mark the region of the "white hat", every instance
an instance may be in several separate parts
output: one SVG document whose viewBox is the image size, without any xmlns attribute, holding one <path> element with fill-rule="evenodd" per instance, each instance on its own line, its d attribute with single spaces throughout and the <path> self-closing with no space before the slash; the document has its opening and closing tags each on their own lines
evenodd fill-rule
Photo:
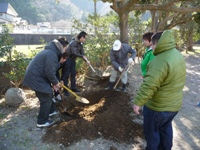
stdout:
<svg viewBox="0 0 200 150">
<path fill-rule="evenodd" d="M 119 51 L 121 47 L 121 42 L 119 40 L 115 40 L 114 44 L 113 45 L 113 50 L 115 51 Z"/>
</svg>

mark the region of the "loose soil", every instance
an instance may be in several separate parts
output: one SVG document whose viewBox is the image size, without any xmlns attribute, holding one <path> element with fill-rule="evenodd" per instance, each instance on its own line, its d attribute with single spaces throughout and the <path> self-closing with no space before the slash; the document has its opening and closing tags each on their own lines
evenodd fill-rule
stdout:
<svg viewBox="0 0 200 150">
<path fill-rule="evenodd" d="M 60 143 L 67 146 L 82 139 L 87 139 L 91 140 L 96 139 L 102 137 L 106 139 L 114 141 L 120 143 L 136 143 L 136 140 L 138 137 L 143 138 L 142 130 L 142 126 L 133 122 L 133 115 L 131 118 L 130 114 L 132 110 L 130 103 L 130 99 L 129 95 L 121 92 L 114 91 L 98 90 L 100 91 L 95 91 L 81 94 L 91 102 L 87 105 L 76 102 L 73 98 L 67 98 L 65 97 L 63 102 L 58 106 L 61 113 L 61 117 L 63 121 L 54 126 L 47 130 L 46 134 L 43 138 L 44 141 Z"/>
</svg>

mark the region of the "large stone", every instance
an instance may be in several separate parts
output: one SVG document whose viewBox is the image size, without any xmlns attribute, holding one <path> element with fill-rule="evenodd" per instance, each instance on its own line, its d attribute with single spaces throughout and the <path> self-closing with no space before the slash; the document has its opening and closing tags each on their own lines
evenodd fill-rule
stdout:
<svg viewBox="0 0 200 150">
<path fill-rule="evenodd" d="M 25 94 L 22 89 L 18 88 L 11 88 L 7 90 L 5 96 L 5 103 L 10 106 L 18 106 L 23 102 L 25 98 Z"/>
</svg>

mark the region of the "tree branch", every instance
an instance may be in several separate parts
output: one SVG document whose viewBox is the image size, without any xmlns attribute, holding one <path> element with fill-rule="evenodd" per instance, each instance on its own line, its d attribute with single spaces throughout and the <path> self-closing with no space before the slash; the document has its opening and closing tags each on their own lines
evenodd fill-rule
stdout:
<svg viewBox="0 0 200 150">
<path fill-rule="evenodd" d="M 169 15 L 160 22 L 159 23 L 158 30 L 163 30 L 163 27 L 164 29 L 167 23 L 167 21 L 171 20 L 176 17 L 178 17 L 179 13 L 174 13 L 176 14 Z"/>
<path fill-rule="evenodd" d="M 200 6 L 196 7 L 167 7 L 164 5 L 147 4 L 146 4 L 136 4 L 129 8 L 130 11 L 135 10 L 154 10 L 167 11 L 176 12 L 183 13 L 196 12 L 200 12 Z"/>
<path fill-rule="evenodd" d="M 118 13 L 118 9 L 117 5 L 116 0 L 112 0 L 112 5 L 110 6 L 114 11 Z"/>
<path fill-rule="evenodd" d="M 192 20 L 192 17 L 184 16 L 186 17 L 180 16 L 181 17 L 177 20 L 176 21 L 172 20 L 172 22 L 168 25 L 165 26 L 165 29 L 170 29 L 178 25 L 187 23 L 188 22 Z"/>
<path fill-rule="evenodd" d="M 130 5 L 131 6 L 132 6 L 138 2 L 140 1 L 138 0 L 129 0 L 124 6 L 124 10 L 125 10 L 129 12 Z"/>
</svg>

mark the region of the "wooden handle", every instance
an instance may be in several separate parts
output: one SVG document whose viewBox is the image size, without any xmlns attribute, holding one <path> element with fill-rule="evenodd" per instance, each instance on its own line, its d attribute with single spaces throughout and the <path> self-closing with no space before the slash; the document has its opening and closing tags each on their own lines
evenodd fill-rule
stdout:
<svg viewBox="0 0 200 150">
<path fill-rule="evenodd" d="M 72 94 L 76 97 L 80 97 L 78 95 L 74 93 L 71 89 L 67 88 L 65 85 L 61 84 L 61 86 Z"/>
<path fill-rule="evenodd" d="M 114 87 L 112 88 L 115 89 L 116 89 L 117 85 L 118 85 L 121 78 L 124 72 L 128 70 L 130 66 L 131 65 L 127 65 L 123 70 L 120 75 Z"/>
</svg>

